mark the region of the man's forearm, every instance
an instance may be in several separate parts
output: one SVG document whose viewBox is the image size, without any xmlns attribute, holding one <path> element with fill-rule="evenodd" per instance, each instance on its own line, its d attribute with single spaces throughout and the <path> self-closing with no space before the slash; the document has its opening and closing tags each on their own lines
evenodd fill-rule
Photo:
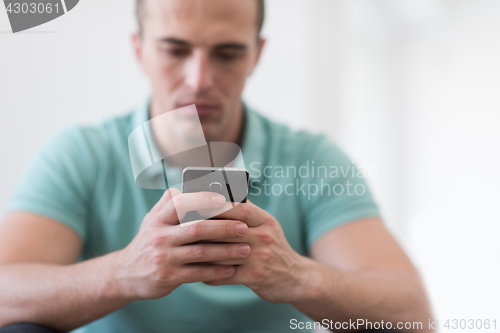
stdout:
<svg viewBox="0 0 500 333">
<path fill-rule="evenodd" d="M 79 263 L 65 266 L 34 263 L 4 264 L 0 266 L 0 327 L 15 323 L 26 322 L 41 324 L 63 331 L 67 331 L 82 326 L 106 315 L 132 302 L 119 295 L 112 271 L 116 253 L 112 253 L 105 256 Z"/>
<path fill-rule="evenodd" d="M 432 316 L 429 304 L 423 287 L 417 276 L 409 273 L 401 272 L 378 272 L 374 271 L 356 272 L 347 272 L 310 260 L 308 270 L 304 275 L 307 279 L 303 291 L 302 296 L 291 304 L 315 321 L 327 320 L 341 323 L 363 319 L 372 323 L 391 322 L 393 330 L 405 331 L 432 332 L 428 328 L 428 323 Z M 397 327 L 398 322 L 407 323 L 422 322 L 419 328 L 417 323 L 410 329 L 401 329 Z M 351 325 L 346 331 L 353 330 Z"/>
</svg>

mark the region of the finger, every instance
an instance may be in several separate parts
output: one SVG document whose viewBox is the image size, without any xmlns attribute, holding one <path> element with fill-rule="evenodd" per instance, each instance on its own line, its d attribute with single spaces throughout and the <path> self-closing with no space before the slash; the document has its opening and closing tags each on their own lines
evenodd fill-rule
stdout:
<svg viewBox="0 0 500 333">
<path fill-rule="evenodd" d="M 167 190 L 163 193 L 163 194 L 159 201 L 155 204 L 151 210 L 151 212 L 155 212 L 159 211 L 161 207 L 162 207 L 174 196 L 175 196 L 181 192 L 175 188 L 171 188 Z"/>
<path fill-rule="evenodd" d="M 169 202 L 171 202 L 174 197 L 180 195 L 180 191 L 175 188 L 170 188 L 164 192 L 162 196 L 159 201 L 155 204 L 151 210 L 147 215 L 149 215 L 148 222 L 146 222 L 150 225 L 162 225 L 167 224 L 174 225 L 179 224 L 175 211 L 173 212 L 168 212 Z"/>
<path fill-rule="evenodd" d="M 244 222 L 250 227 L 255 227 L 263 224 L 271 218 L 270 214 L 265 211 L 252 203 L 248 201 L 245 203 L 239 203 L 233 208 L 216 215 L 214 216 L 218 218 L 239 220 Z"/>
<path fill-rule="evenodd" d="M 239 282 L 234 282 L 233 279 L 229 278 L 230 279 L 226 279 L 211 281 L 202 281 L 206 284 L 212 286 L 229 285 L 242 284 Z"/>
<path fill-rule="evenodd" d="M 224 265 L 231 265 L 235 266 L 248 264 L 250 261 L 249 257 L 246 257 L 246 258 L 231 260 L 212 261 L 206 262 L 207 264 Z"/>
<path fill-rule="evenodd" d="M 203 243 L 198 244 L 179 246 L 172 249 L 172 254 L 175 261 L 182 264 L 203 262 L 216 261 L 232 260 L 245 258 L 250 254 L 251 250 L 249 245 L 245 243 L 233 244 L 225 244 Z"/>
<path fill-rule="evenodd" d="M 247 243 L 251 245 L 255 242 L 255 232 L 254 234 L 255 229 L 252 227 L 253 228 L 248 228 L 247 234 L 244 236 L 234 237 L 222 238 L 218 238 L 210 239 L 210 241 L 208 242 L 215 243 Z"/>
<path fill-rule="evenodd" d="M 239 203 L 227 202 L 222 206 L 222 207 L 214 209 L 210 209 L 198 210 L 198 213 L 203 216 L 207 218 L 209 218 L 214 217 L 223 213 L 231 209 L 236 205 Z"/>
<path fill-rule="evenodd" d="M 240 266 L 236 266 L 235 268 L 235 272 L 231 277 L 224 279 L 215 280 L 209 281 L 204 281 L 206 284 L 214 286 L 221 285 L 246 284 L 244 283 L 248 282 L 248 276 L 249 270 L 250 270 L 254 269 L 250 266 L 246 265 L 242 265 Z"/>
<path fill-rule="evenodd" d="M 235 267 L 236 271 L 231 277 L 224 279 L 208 281 L 203 281 L 207 284 L 213 286 L 220 286 L 230 284 L 245 284 L 249 282 L 249 276 L 248 274 L 252 272 L 255 268 L 250 265 L 241 265 Z"/>
<path fill-rule="evenodd" d="M 175 213 L 179 221 L 185 217 L 187 212 L 199 210 L 213 209 L 221 207 L 226 203 L 226 198 L 221 194 L 210 192 L 197 192 L 195 193 L 186 193 L 180 194 L 172 198 L 160 211 L 160 213 L 164 213 L 167 218 L 171 218 L 171 214 Z"/>
<path fill-rule="evenodd" d="M 179 221 L 183 219 L 187 212 L 208 209 L 214 209 L 223 206 L 225 203 L 225 197 L 221 194 L 209 192 L 197 192 L 195 193 L 186 193 L 173 196 L 158 212 L 165 223 L 172 224 L 172 221 Z"/>
<path fill-rule="evenodd" d="M 193 265 L 186 265 L 182 266 L 179 270 L 179 283 L 189 283 L 198 282 L 213 281 L 227 279 L 234 275 L 235 271 L 235 267 L 230 265 L 216 265 L 198 264 Z"/>
<path fill-rule="evenodd" d="M 228 278 L 224 279 L 213 280 L 209 281 L 203 281 L 205 284 L 213 286 L 225 285 L 229 285 L 242 284 L 242 282 L 238 276 L 237 277 L 238 271 L 238 266 L 236 269 L 236 273 L 232 276 Z"/>
<path fill-rule="evenodd" d="M 193 243 L 202 240 L 222 239 L 233 238 L 241 238 L 248 234 L 248 226 L 244 223 L 240 221 L 230 220 L 198 220 L 177 225 L 174 230 L 175 238 L 173 245 L 181 245 Z"/>
</svg>

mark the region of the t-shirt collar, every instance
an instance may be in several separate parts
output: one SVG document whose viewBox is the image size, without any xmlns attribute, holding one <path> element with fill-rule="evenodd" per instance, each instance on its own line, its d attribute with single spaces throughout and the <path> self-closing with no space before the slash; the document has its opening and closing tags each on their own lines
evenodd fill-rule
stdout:
<svg viewBox="0 0 500 333">
<path fill-rule="evenodd" d="M 250 169 L 252 163 L 257 163 L 257 168 L 260 169 L 264 160 L 267 136 L 268 134 L 265 129 L 265 126 L 260 115 L 251 109 L 243 101 L 243 108 L 245 120 L 241 149 L 243 158 L 237 158 L 234 166 L 242 168 Z M 151 98 L 149 97 L 145 102 L 140 105 L 132 115 L 132 126 L 131 131 L 142 125 L 150 120 L 150 112 Z M 169 185 L 174 183 L 180 185 L 181 179 L 181 174 L 182 170 L 178 167 L 172 166 L 165 163 L 165 172 L 168 179 L 170 179 Z M 157 179 L 163 176 L 163 169 L 158 167 L 151 168 L 145 171 L 148 178 Z M 152 153 L 159 151 L 154 142 L 149 142 Z M 137 156 L 145 156 L 142 153 Z M 252 179 L 251 171 L 250 175 Z"/>
</svg>

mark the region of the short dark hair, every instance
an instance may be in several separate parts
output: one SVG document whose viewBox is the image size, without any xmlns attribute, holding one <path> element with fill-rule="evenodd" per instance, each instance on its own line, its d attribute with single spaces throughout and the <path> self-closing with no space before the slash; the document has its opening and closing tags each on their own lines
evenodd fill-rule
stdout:
<svg viewBox="0 0 500 333">
<path fill-rule="evenodd" d="M 261 31 L 263 26 L 265 15 L 265 7 L 264 0 L 256 0 L 257 2 L 257 18 L 256 22 L 257 26 L 257 36 L 260 38 Z M 136 17 L 139 28 L 139 31 L 142 31 L 142 19 L 145 13 L 144 4 L 147 0 L 136 0 Z"/>
</svg>

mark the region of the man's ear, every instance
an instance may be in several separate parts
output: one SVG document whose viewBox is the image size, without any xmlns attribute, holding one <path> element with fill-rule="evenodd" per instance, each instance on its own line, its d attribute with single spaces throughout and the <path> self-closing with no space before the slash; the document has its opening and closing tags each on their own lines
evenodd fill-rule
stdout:
<svg viewBox="0 0 500 333">
<path fill-rule="evenodd" d="M 262 52 L 263 49 L 266 42 L 266 40 L 265 38 L 259 37 L 257 52 L 254 63 L 248 75 L 249 77 L 253 72 L 253 71 L 257 65 L 260 59 Z"/>
<path fill-rule="evenodd" d="M 141 69 L 144 73 L 146 73 L 143 62 L 142 43 L 142 38 L 140 32 L 134 32 L 131 36 L 131 40 L 137 62 L 138 62 Z"/>
</svg>

